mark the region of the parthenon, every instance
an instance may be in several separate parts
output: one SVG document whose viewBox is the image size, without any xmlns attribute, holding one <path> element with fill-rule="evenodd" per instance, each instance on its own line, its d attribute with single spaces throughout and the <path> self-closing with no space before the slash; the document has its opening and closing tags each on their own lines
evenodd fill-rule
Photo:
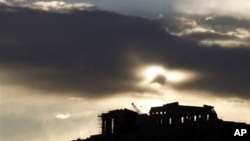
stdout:
<svg viewBox="0 0 250 141">
<path fill-rule="evenodd" d="M 209 121 L 213 120 L 217 120 L 218 118 L 213 106 L 205 105 L 202 107 L 191 106 L 187 106 L 179 105 L 178 102 L 173 102 L 175 103 L 166 104 L 162 106 L 158 107 L 152 107 L 150 111 L 150 116 L 153 120 L 154 119 L 155 124 L 160 125 L 169 125 L 173 124 L 174 125 L 178 124 L 191 123 L 196 123 Z"/>
</svg>

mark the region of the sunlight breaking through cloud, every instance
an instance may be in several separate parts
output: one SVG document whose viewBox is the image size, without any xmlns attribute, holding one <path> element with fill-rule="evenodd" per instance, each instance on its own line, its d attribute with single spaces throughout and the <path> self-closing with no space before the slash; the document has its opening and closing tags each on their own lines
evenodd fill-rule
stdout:
<svg viewBox="0 0 250 141">
<path fill-rule="evenodd" d="M 192 72 L 184 70 L 174 70 L 158 65 L 149 65 L 151 66 L 147 66 L 141 67 L 137 73 L 137 75 L 141 77 L 142 79 L 143 80 L 139 82 L 139 86 L 144 87 L 150 87 L 154 89 L 157 89 L 165 85 L 165 84 L 172 85 L 176 85 L 184 83 L 194 79 L 198 76 Z"/>
</svg>

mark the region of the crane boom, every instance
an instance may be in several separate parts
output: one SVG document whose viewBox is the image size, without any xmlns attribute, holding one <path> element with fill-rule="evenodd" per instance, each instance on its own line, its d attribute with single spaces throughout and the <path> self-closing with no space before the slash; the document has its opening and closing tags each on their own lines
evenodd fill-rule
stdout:
<svg viewBox="0 0 250 141">
<path fill-rule="evenodd" d="M 131 104 L 135 111 L 139 113 L 140 115 L 141 113 L 141 112 L 139 108 L 133 103 L 131 103 Z"/>
</svg>

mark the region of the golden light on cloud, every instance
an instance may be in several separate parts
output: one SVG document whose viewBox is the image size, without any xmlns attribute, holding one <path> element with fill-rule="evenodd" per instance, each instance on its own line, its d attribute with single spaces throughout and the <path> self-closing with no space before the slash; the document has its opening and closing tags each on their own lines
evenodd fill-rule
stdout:
<svg viewBox="0 0 250 141">
<path fill-rule="evenodd" d="M 186 72 L 182 71 L 184 72 L 180 71 L 172 71 L 166 74 L 167 75 L 167 79 L 169 82 L 178 83 L 179 83 L 190 80 L 191 78 L 192 76 L 193 78 L 193 74 Z"/>
<path fill-rule="evenodd" d="M 151 86 L 154 88 L 158 88 L 165 84 L 166 83 L 177 84 L 185 82 L 194 78 L 195 76 L 195 74 L 191 72 L 183 70 L 176 70 L 168 69 L 160 65 L 149 65 L 151 66 L 147 66 L 141 67 L 140 71 L 138 71 L 138 75 L 143 79 L 141 83 L 140 84 L 144 86 Z"/>
<path fill-rule="evenodd" d="M 148 81 L 152 81 L 156 76 L 161 75 L 165 75 L 166 74 L 166 70 L 161 66 L 149 66 L 151 67 L 146 67 L 143 73 L 143 74 Z"/>
</svg>

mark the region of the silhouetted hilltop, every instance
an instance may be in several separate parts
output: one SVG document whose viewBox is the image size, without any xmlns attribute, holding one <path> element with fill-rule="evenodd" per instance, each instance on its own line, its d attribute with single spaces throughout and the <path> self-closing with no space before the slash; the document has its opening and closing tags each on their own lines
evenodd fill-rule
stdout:
<svg viewBox="0 0 250 141">
<path fill-rule="evenodd" d="M 102 121 L 102 133 L 98 135 L 93 135 L 86 139 L 78 139 L 72 141 L 142 141 L 182 141 L 186 140 L 203 141 L 220 141 L 228 139 L 232 137 L 233 140 L 247 140 L 249 136 L 248 130 L 250 133 L 250 125 L 245 123 L 234 122 L 228 121 L 224 121 L 218 118 L 213 106 L 205 105 L 201 107 L 193 106 L 185 106 L 181 105 L 177 102 L 172 103 L 157 107 L 152 107 L 150 110 L 149 115 L 145 114 L 140 114 L 134 111 L 126 109 L 121 109 L 109 111 L 108 113 L 104 113 L 99 116 Z"/>
</svg>

